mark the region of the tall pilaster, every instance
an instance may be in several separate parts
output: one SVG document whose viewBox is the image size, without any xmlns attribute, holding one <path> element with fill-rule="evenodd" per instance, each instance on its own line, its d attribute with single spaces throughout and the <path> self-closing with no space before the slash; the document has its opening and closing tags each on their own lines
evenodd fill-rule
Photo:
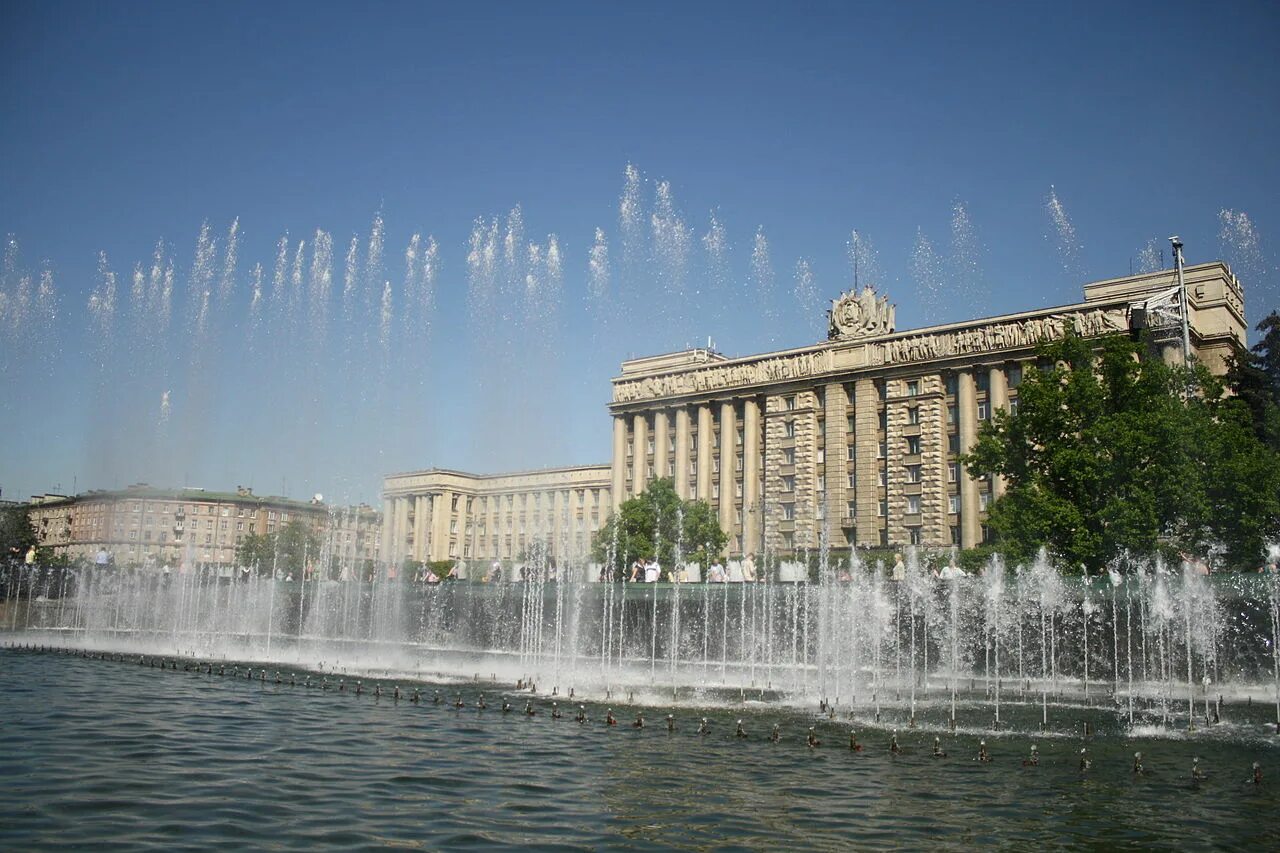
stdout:
<svg viewBox="0 0 1280 853">
<path fill-rule="evenodd" d="M 959 420 L 959 440 L 962 454 L 970 452 L 976 440 L 977 433 L 976 390 L 974 375 L 971 369 L 965 369 L 958 372 L 957 404 Z M 962 465 L 959 485 L 961 520 L 961 548 L 971 548 L 980 543 L 981 531 L 979 516 L 979 494 L 978 483 Z"/>
<path fill-rule="evenodd" d="M 735 516 L 736 415 L 732 401 L 723 401 L 720 407 L 719 454 L 719 471 L 717 479 L 719 490 L 719 513 L 721 526 L 727 537 L 730 549 L 737 530 Z"/>
<path fill-rule="evenodd" d="M 625 499 L 626 442 L 627 428 L 625 417 L 621 415 L 614 415 L 613 420 L 613 445 L 611 463 L 611 486 L 612 506 L 615 511 Z"/>
<path fill-rule="evenodd" d="M 669 458 L 669 418 L 666 410 L 658 410 L 654 416 L 654 479 L 668 478 Z"/>
<path fill-rule="evenodd" d="M 846 508 L 848 425 L 847 416 L 847 394 L 843 383 L 834 382 L 826 384 L 824 395 L 824 467 L 825 521 L 819 522 L 818 531 L 819 536 L 824 525 L 829 529 L 832 544 L 839 546 L 844 544 L 840 531 Z"/>
<path fill-rule="evenodd" d="M 452 515 L 451 492 L 438 492 L 433 496 L 431 545 L 429 560 L 444 560 L 449 558 L 449 547 L 450 525 Z"/>
<path fill-rule="evenodd" d="M 383 506 L 380 554 L 381 558 L 388 563 L 393 563 L 392 548 L 394 525 L 394 499 L 384 496 Z"/>
<path fill-rule="evenodd" d="M 753 397 L 744 402 L 744 447 L 743 494 L 744 528 L 743 550 L 748 553 L 759 552 L 763 519 L 761 515 L 763 505 L 760 492 L 761 444 L 761 416 L 759 402 Z"/>
<path fill-rule="evenodd" d="M 697 499 L 710 502 L 712 493 L 712 458 L 713 414 L 710 405 L 702 404 L 698 408 L 697 447 L 696 455 L 697 475 Z"/>
<path fill-rule="evenodd" d="M 995 365 L 990 368 L 989 377 L 989 390 L 988 395 L 989 407 L 992 414 L 998 409 L 1003 410 L 1008 410 L 1008 380 L 1004 365 Z M 1004 493 L 1006 486 L 1005 478 L 997 476 L 992 481 L 992 498 L 998 497 Z"/>
<path fill-rule="evenodd" d="M 403 561 L 406 555 L 406 538 L 408 531 L 408 513 L 410 497 L 406 496 L 396 499 L 394 541 L 394 556 L 392 569 L 398 576 Z"/>
<path fill-rule="evenodd" d="M 855 384 L 855 468 L 856 544 L 879 545 L 880 518 L 879 513 L 880 471 L 884 461 L 879 454 L 879 423 L 878 394 L 873 379 L 858 379 Z"/>
<path fill-rule="evenodd" d="M 412 559 L 420 561 L 426 560 L 427 521 L 429 514 L 429 498 L 425 495 L 415 495 L 414 499 L 414 538 L 412 554 Z"/>
<path fill-rule="evenodd" d="M 689 485 L 690 417 L 688 407 L 682 406 L 675 411 L 675 433 L 674 470 L 675 488 L 680 498 L 686 500 L 692 497 Z"/>
<path fill-rule="evenodd" d="M 645 412 L 638 412 L 633 417 L 632 439 L 633 443 L 632 463 L 633 461 L 632 497 L 641 494 L 644 490 L 647 483 L 648 470 L 648 426 Z"/>
</svg>

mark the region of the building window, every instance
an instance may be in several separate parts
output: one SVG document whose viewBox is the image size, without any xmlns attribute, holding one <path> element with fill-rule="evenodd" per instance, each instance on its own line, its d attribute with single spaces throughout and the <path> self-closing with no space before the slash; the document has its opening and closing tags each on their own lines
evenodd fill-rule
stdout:
<svg viewBox="0 0 1280 853">
<path fill-rule="evenodd" d="M 848 517 L 852 518 L 856 516 L 856 502 L 853 500 L 848 500 L 846 508 L 846 513 Z"/>
<path fill-rule="evenodd" d="M 877 458 L 882 459 L 886 457 L 886 442 L 879 442 L 877 449 Z"/>
<path fill-rule="evenodd" d="M 952 545 L 959 545 L 960 543 L 959 527 L 955 526 L 951 526 L 949 529 L 950 535 L 950 540 Z"/>
<path fill-rule="evenodd" d="M 986 511 L 990 503 L 991 495 L 987 492 L 982 492 L 979 496 L 979 507 L 981 511 Z"/>
<path fill-rule="evenodd" d="M 988 371 L 984 370 L 979 372 L 978 372 L 975 378 L 976 389 L 980 392 L 988 392 L 990 388 L 990 376 Z"/>
<path fill-rule="evenodd" d="M 795 476 L 782 476 L 782 486 L 784 492 L 793 492 L 795 489 Z"/>
<path fill-rule="evenodd" d="M 735 516 L 736 524 L 740 526 L 743 521 L 743 511 L 740 507 L 735 510 Z"/>
<path fill-rule="evenodd" d="M 856 461 L 856 448 L 853 446 L 849 446 L 847 449 L 847 461 Z"/>
<path fill-rule="evenodd" d="M 720 495 L 720 486 L 718 482 L 712 484 L 712 499 L 719 499 Z"/>
<path fill-rule="evenodd" d="M 916 425 L 920 423 L 920 408 L 917 406 L 912 406 L 907 409 L 908 418 L 907 419 L 908 424 L 912 425 Z"/>
<path fill-rule="evenodd" d="M 782 518 L 785 520 L 794 520 L 795 516 L 795 503 L 785 503 L 780 506 L 782 506 Z"/>
<path fill-rule="evenodd" d="M 949 495 L 948 499 L 949 513 L 952 514 L 958 514 L 960 507 L 959 508 L 960 500 L 958 495 Z"/>
<path fill-rule="evenodd" d="M 880 487 L 887 487 L 887 471 L 881 470 L 878 475 L 879 483 Z"/>
<path fill-rule="evenodd" d="M 1008 410 L 1011 415 L 1016 415 L 1018 412 L 1018 398 L 1015 396 L 1008 401 Z"/>
<path fill-rule="evenodd" d="M 985 421 L 988 417 L 988 405 L 985 401 L 977 403 L 977 419 L 980 421 Z"/>
<path fill-rule="evenodd" d="M 735 489 L 736 497 L 740 499 L 743 497 L 743 485 L 741 481 L 735 481 Z"/>
<path fill-rule="evenodd" d="M 782 545 L 784 550 L 794 550 L 794 534 L 789 531 L 782 533 Z"/>
<path fill-rule="evenodd" d="M 794 438 L 795 434 L 795 421 L 786 421 L 784 424 L 784 435 L 788 438 Z"/>
<path fill-rule="evenodd" d="M 912 526 L 907 528 L 910 544 L 919 545 L 922 543 L 922 528 L 919 526 Z"/>
<path fill-rule="evenodd" d="M 906 383 L 906 394 L 910 397 L 918 396 L 919 392 L 919 380 L 911 380 Z"/>
<path fill-rule="evenodd" d="M 887 500 L 880 500 L 878 503 L 878 508 L 877 512 L 878 516 L 883 518 L 887 516 Z"/>
<path fill-rule="evenodd" d="M 907 497 L 907 514 L 919 514 L 920 510 L 920 495 L 911 495 Z"/>
<path fill-rule="evenodd" d="M 847 417 L 847 431 L 851 433 L 856 432 L 856 418 L 851 415 Z"/>
<path fill-rule="evenodd" d="M 856 489 L 856 474 L 850 473 L 848 476 L 847 484 L 847 488 L 852 489 Z"/>
<path fill-rule="evenodd" d="M 907 455 L 918 455 L 921 451 L 921 440 L 920 436 L 911 436 L 906 438 Z"/>
<path fill-rule="evenodd" d="M 796 398 L 793 394 L 784 398 L 784 402 L 786 410 L 791 411 L 795 410 L 796 406 Z"/>
<path fill-rule="evenodd" d="M 879 429 L 882 431 L 887 429 L 887 411 L 881 410 L 878 414 Z"/>
<path fill-rule="evenodd" d="M 816 452 L 816 464 L 825 464 L 825 448 L 819 448 Z"/>
<path fill-rule="evenodd" d="M 958 463 L 950 463 L 948 466 L 948 483 L 956 483 L 958 479 Z"/>
<path fill-rule="evenodd" d="M 947 407 L 946 423 L 949 425 L 954 425 L 957 421 L 957 407 L 953 405 Z"/>
<path fill-rule="evenodd" d="M 744 442 L 744 428 L 739 428 L 736 432 L 736 443 L 741 446 Z"/>
<path fill-rule="evenodd" d="M 1022 369 L 1021 365 L 1012 365 L 1007 370 L 1007 383 L 1009 388 L 1016 388 L 1021 385 L 1022 377 Z"/>
<path fill-rule="evenodd" d="M 713 467 L 713 473 L 719 474 L 720 470 L 720 461 L 719 457 L 715 457 L 712 461 Z"/>
<path fill-rule="evenodd" d="M 783 464 L 788 465 L 794 465 L 795 461 L 795 448 L 783 448 Z"/>
<path fill-rule="evenodd" d="M 952 433 L 948 435 L 948 449 L 950 454 L 958 454 L 960 449 L 959 442 L 959 438 L 958 434 Z"/>
<path fill-rule="evenodd" d="M 921 482 L 921 465 L 907 465 L 906 469 L 907 483 L 917 483 Z"/>
</svg>

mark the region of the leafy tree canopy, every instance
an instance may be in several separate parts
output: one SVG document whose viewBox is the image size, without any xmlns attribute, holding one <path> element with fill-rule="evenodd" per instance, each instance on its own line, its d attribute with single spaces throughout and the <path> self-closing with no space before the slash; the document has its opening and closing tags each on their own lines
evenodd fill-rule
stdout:
<svg viewBox="0 0 1280 853">
<path fill-rule="evenodd" d="M 675 554 L 678 546 L 683 560 L 707 565 L 707 554 L 716 555 L 722 552 L 727 539 L 711 506 L 705 501 L 679 499 L 670 478 L 652 481 L 644 492 L 624 502 L 596 533 L 592 543 L 593 558 L 598 562 L 611 565 L 618 573 L 637 558 L 649 559 L 656 556 L 662 566 L 669 570 L 675 568 Z"/>
<path fill-rule="evenodd" d="M 30 547 L 37 544 L 38 537 L 26 506 L 0 507 L 0 561 L 22 561 Z"/>
<path fill-rule="evenodd" d="M 256 573 L 269 575 L 277 571 L 283 576 L 293 575 L 295 579 L 301 580 L 304 576 L 303 571 L 306 566 L 319 564 L 320 546 L 318 537 L 307 524 L 294 518 L 276 531 L 264 535 L 250 534 L 243 539 L 237 549 L 237 561 L 240 565 L 252 567 Z"/>
<path fill-rule="evenodd" d="M 1018 389 L 1018 414 L 999 411 L 981 428 L 975 448 L 960 460 L 974 476 L 998 475 L 1007 479 L 1006 493 L 991 506 L 987 520 L 1011 558 L 1029 560 L 1042 545 L 1069 565 L 1097 571 L 1122 552 L 1152 553 L 1161 548 L 1197 551 L 1221 550 L 1229 563 L 1240 566 L 1256 565 L 1265 541 L 1280 536 L 1280 456 L 1257 439 L 1246 403 L 1222 395 L 1222 385 L 1200 365 L 1187 370 L 1142 357 L 1145 347 L 1122 336 L 1087 342 L 1071 334 L 1039 348 L 1045 369 L 1030 372 Z"/>
</svg>

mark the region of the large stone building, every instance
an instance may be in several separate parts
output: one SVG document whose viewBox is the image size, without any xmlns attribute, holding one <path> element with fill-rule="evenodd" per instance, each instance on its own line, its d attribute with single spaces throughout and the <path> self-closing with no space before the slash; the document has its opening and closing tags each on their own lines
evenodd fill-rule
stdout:
<svg viewBox="0 0 1280 853">
<path fill-rule="evenodd" d="M 249 534 L 268 535 L 295 519 L 308 524 L 321 540 L 324 553 L 354 567 L 380 558 L 381 525 L 378 513 L 369 507 L 334 508 L 319 501 L 303 502 L 281 497 L 254 495 L 251 489 L 240 487 L 233 493 L 210 492 L 203 489 L 164 490 L 138 484 L 122 490 L 92 491 L 73 496 L 43 495 L 32 497 L 30 513 L 41 546 L 75 559 L 92 560 L 104 550 L 118 566 L 161 567 L 165 566 L 228 569 L 234 565 L 237 545 Z"/>
<path fill-rule="evenodd" d="M 819 547 L 825 537 L 831 547 L 907 544 L 975 546 L 985 540 L 985 509 L 1002 491 L 1002 482 L 969 478 L 957 461 L 996 409 L 1016 409 L 1021 377 L 1036 366 L 1035 346 L 1072 328 L 1085 337 L 1149 329 L 1153 343 L 1169 361 L 1182 360 L 1180 293 L 1172 270 L 1086 284 L 1082 303 L 897 332 L 894 307 L 870 288 L 844 294 L 831 305 L 829 340 L 808 346 L 739 358 L 699 349 L 628 360 L 612 383 L 612 464 L 489 477 L 434 470 L 386 478 L 384 554 L 424 559 L 516 557 L 533 530 L 548 532 L 559 544 L 579 546 L 613 509 L 658 477 L 672 477 L 681 496 L 709 501 L 717 510 L 733 554 L 764 550 L 785 554 Z M 1211 263 L 1185 268 L 1191 353 L 1219 374 L 1234 344 L 1245 342 L 1242 288 L 1225 263 Z"/>
</svg>

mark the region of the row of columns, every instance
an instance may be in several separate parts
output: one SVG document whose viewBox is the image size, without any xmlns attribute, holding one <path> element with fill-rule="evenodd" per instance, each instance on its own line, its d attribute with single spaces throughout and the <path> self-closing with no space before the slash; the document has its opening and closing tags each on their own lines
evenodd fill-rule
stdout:
<svg viewBox="0 0 1280 853">
<path fill-rule="evenodd" d="M 681 498 L 713 501 L 713 481 L 720 484 L 717 506 L 721 527 L 732 536 L 740 526 L 745 550 L 754 551 L 760 539 L 762 520 L 760 491 L 762 448 L 761 408 L 758 399 L 748 398 L 743 401 L 743 412 L 742 525 L 737 524 L 737 480 L 739 473 L 736 469 L 738 417 L 734 400 L 724 400 L 719 403 L 720 467 L 718 477 L 714 472 L 712 436 L 716 414 L 712 403 L 697 405 L 696 424 L 698 438 L 693 466 L 696 473 L 696 488 L 691 486 L 689 463 L 694 417 L 687 406 L 653 412 L 653 467 L 655 479 L 666 476 L 673 458 L 674 489 Z M 649 434 L 648 411 L 629 415 L 615 415 L 611 469 L 612 498 L 615 511 L 627 498 L 643 492 L 648 484 Z M 631 439 L 632 487 L 627 489 L 626 475 L 628 435 Z M 674 420 L 674 448 L 669 447 L 668 438 L 672 416 Z"/>
</svg>

